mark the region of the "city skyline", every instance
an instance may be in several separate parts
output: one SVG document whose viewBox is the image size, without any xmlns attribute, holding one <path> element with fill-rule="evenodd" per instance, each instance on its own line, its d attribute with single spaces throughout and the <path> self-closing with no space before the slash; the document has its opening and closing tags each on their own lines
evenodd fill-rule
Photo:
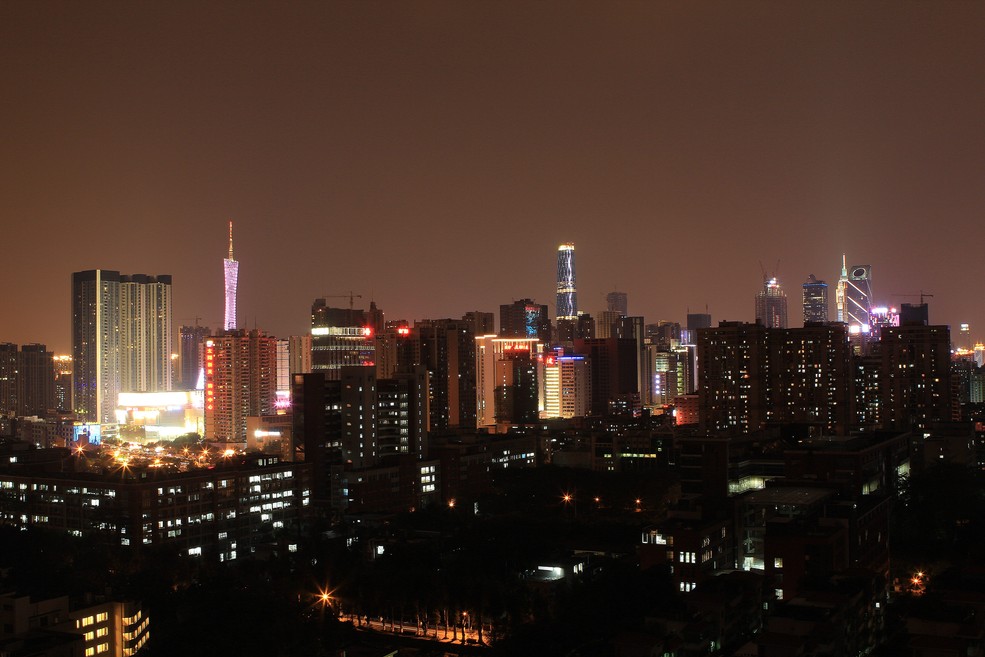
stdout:
<svg viewBox="0 0 985 657">
<path fill-rule="evenodd" d="M 227 221 L 236 220 L 240 326 L 283 336 L 307 332 L 311 299 L 353 290 L 395 319 L 454 317 L 528 297 L 555 310 L 556 270 L 550 254 L 564 241 L 577 247 L 579 308 L 591 314 L 604 309 L 608 291 L 624 290 L 647 321 L 678 320 L 707 306 L 714 320 L 753 321 L 749 300 L 759 286 L 759 262 L 779 262 L 778 277 L 793 284 L 810 274 L 836 282 L 842 252 L 876 271 L 875 303 L 899 306 L 929 292 L 932 323 L 970 323 L 973 339 L 985 339 L 985 310 L 973 301 L 985 264 L 960 249 L 985 212 L 980 185 L 985 134 L 978 119 L 985 95 L 985 6 L 965 4 L 739 5 L 564 5 L 495 4 L 254 6 L 138 7 L 123 13 L 108 6 L 6 4 L 0 8 L 0 77 L 10 101 L 1 107 L 0 211 L 10 244 L 0 278 L 0 294 L 18 313 L 4 313 L 0 341 L 46 344 L 59 354 L 70 351 L 70 273 L 96 268 L 173 273 L 175 324 L 222 326 L 223 284 L 216 257 L 226 244 Z M 66 241 L 42 250 L 39 235 Z"/>
</svg>

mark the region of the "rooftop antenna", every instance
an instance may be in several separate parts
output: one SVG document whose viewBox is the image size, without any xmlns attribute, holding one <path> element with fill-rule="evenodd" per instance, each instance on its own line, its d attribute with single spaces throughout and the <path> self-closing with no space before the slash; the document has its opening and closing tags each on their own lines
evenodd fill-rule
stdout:
<svg viewBox="0 0 985 657">
<path fill-rule="evenodd" d="M 229 222 L 229 245 L 228 260 L 234 260 L 233 241 L 233 223 L 231 219 Z"/>
</svg>

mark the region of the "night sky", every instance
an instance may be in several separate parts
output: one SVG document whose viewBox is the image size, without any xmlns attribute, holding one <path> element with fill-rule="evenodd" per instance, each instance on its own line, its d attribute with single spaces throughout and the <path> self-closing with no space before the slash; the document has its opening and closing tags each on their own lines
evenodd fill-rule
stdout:
<svg viewBox="0 0 985 657">
<path fill-rule="evenodd" d="M 70 348 L 70 274 L 91 267 L 174 276 L 175 323 L 220 324 L 227 220 L 235 221 L 241 323 L 285 336 L 306 331 L 313 297 L 353 291 L 377 302 L 389 319 L 459 316 L 528 296 L 553 307 L 556 244 L 575 242 L 580 310 L 599 311 L 609 290 L 628 291 L 630 313 L 675 321 L 708 305 L 714 319 L 752 320 L 763 267 L 778 274 L 790 297 L 791 324 L 800 325 L 800 284 L 813 272 L 834 289 L 843 250 L 851 263 L 872 264 L 876 301 L 916 302 L 892 295 L 929 292 L 934 323 L 972 322 L 973 336 L 984 339 L 982 224 L 985 208 L 985 2 L 675 2 L 671 3 L 337 2 L 37 2 L 0 0 L 0 341 L 43 342 L 62 353 Z"/>
</svg>

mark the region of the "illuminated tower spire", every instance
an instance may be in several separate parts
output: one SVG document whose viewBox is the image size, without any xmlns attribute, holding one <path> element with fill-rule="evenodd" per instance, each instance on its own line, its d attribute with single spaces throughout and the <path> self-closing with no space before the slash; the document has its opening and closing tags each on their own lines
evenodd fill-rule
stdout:
<svg viewBox="0 0 985 657">
<path fill-rule="evenodd" d="M 237 297 L 238 271 L 238 263 L 234 258 L 232 235 L 232 220 L 229 223 L 229 245 L 228 258 L 223 260 L 224 274 L 224 293 L 225 299 L 224 330 L 234 330 L 237 326 L 237 313 L 236 309 Z"/>
<path fill-rule="evenodd" d="M 845 305 L 845 299 L 846 289 L 848 282 L 848 274 L 845 254 L 843 254 L 843 262 L 840 276 L 836 288 L 836 296 L 837 318 L 837 322 L 846 322 Z"/>
<path fill-rule="evenodd" d="M 556 319 L 577 319 L 577 299 L 575 279 L 574 245 L 569 242 L 558 246 L 557 265 Z"/>
</svg>

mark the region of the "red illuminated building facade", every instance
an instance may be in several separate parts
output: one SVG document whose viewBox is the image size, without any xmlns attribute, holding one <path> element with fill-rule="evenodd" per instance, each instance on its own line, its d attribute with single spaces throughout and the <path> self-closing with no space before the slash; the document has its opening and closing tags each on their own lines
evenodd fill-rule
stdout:
<svg viewBox="0 0 985 657">
<path fill-rule="evenodd" d="M 224 332 L 207 340 L 205 350 L 205 438 L 210 441 L 245 442 L 247 417 L 275 414 L 277 371 L 277 340 L 261 331 L 234 330 Z"/>
</svg>

